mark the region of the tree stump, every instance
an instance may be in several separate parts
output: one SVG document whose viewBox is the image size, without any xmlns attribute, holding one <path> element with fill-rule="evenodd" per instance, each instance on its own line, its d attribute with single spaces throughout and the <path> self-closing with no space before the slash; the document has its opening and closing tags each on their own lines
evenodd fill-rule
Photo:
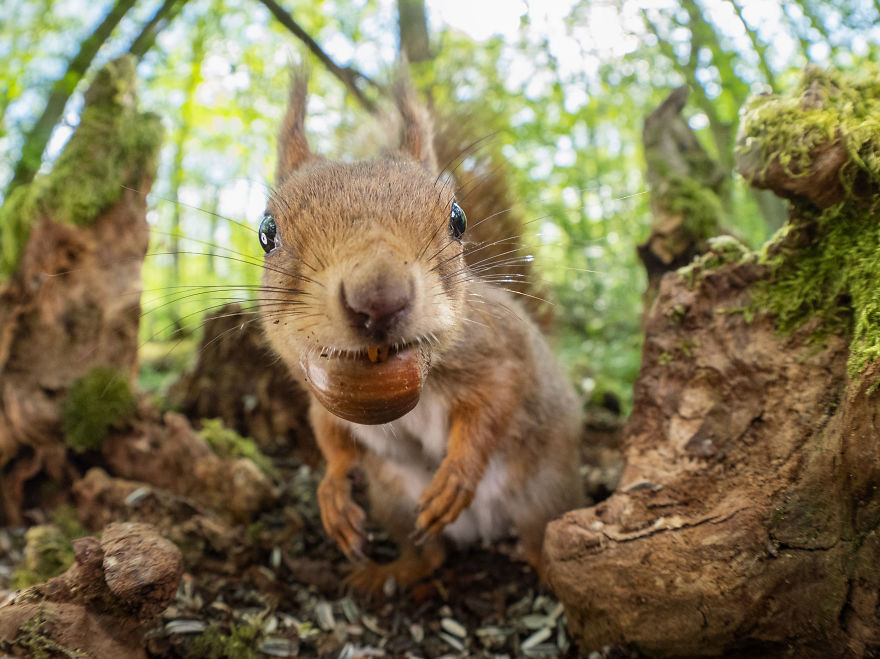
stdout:
<svg viewBox="0 0 880 659">
<path fill-rule="evenodd" d="M 156 622 L 160 613 L 173 601 L 183 573 L 182 553 L 173 543 L 159 535 L 149 524 L 123 523 L 106 526 L 100 539 L 85 537 L 74 540 L 75 562 L 65 573 L 48 581 L 17 593 L 13 599 L 0 605 L 0 651 L 21 657 L 113 657 L 146 658 L 143 637 Z"/>
<path fill-rule="evenodd" d="M 80 123 L 51 172 L 14 191 L 0 210 L 3 242 L 0 263 L 0 470 L 0 523 L 21 525 L 26 483 L 42 471 L 60 483 L 69 480 L 65 446 L 61 441 L 61 410 L 70 386 L 96 366 L 111 367 L 126 381 L 134 377 L 137 359 L 141 265 L 148 243 L 145 196 L 154 178 L 162 132 L 158 117 L 137 111 L 134 94 L 134 61 L 126 58 L 109 63 L 98 75 L 86 94 Z M 3 283 L 3 273 L 11 273 Z"/>
<path fill-rule="evenodd" d="M 789 96 L 755 98 L 745 110 L 738 167 L 750 180 L 794 201 L 787 229 L 759 254 L 730 252 L 701 257 L 685 270 L 666 274 L 645 322 L 646 340 L 633 413 L 624 430 L 625 469 L 618 492 L 600 505 L 570 513 L 547 528 L 548 579 L 565 605 L 572 632 L 585 652 L 610 644 L 654 656 L 873 656 L 880 648 L 880 536 L 880 432 L 877 427 L 880 337 L 875 289 L 880 278 L 880 140 L 880 73 L 837 75 L 810 70 Z"/>
</svg>

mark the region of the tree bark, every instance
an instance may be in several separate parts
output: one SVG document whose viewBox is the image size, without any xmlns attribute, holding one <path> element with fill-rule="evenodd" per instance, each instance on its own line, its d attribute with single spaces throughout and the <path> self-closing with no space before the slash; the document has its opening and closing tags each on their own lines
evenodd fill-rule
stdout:
<svg viewBox="0 0 880 659">
<path fill-rule="evenodd" d="M 779 261 L 733 251 L 698 260 L 686 272 L 666 273 L 645 322 L 646 339 L 633 412 L 624 430 L 625 467 L 618 492 L 596 507 L 571 512 L 548 526 L 545 550 L 548 559 L 547 578 L 565 606 L 569 623 L 583 653 L 610 645 L 654 656 L 875 656 L 880 648 L 880 570 L 880 493 L 880 434 L 875 423 L 880 366 L 875 362 L 854 372 L 848 361 L 857 345 L 843 332 L 817 335 L 822 319 L 818 315 L 781 337 L 776 318 L 751 307 L 756 292 L 775 281 Z M 798 259 L 798 247 L 810 258 L 820 258 L 822 232 L 836 229 L 812 223 L 828 207 L 865 227 L 866 252 L 877 254 L 877 174 L 853 175 L 854 162 L 835 137 L 811 149 L 809 167 L 758 149 L 746 149 L 738 166 L 751 180 L 797 201 L 792 210 L 790 237 L 784 257 Z M 877 157 L 877 138 L 852 148 L 865 163 Z M 807 113 L 819 92 L 807 85 L 799 106 Z M 835 87 L 826 80 L 821 87 L 827 101 Z M 841 185 L 843 168 L 848 167 L 850 186 Z M 745 145 L 769 136 L 750 135 Z M 839 309 L 847 298 L 830 300 Z M 776 127 L 785 131 L 790 115 Z"/>
<path fill-rule="evenodd" d="M 400 51 L 405 53 L 409 62 L 420 62 L 430 60 L 432 56 L 430 50 L 426 11 L 424 0 L 398 0 L 398 23 L 400 38 Z"/>
<path fill-rule="evenodd" d="M 43 153 L 55 126 L 61 117 L 67 102 L 79 82 L 85 74 L 96 54 L 125 14 L 134 4 L 136 0 L 117 0 L 114 6 L 91 35 L 81 43 L 80 50 L 70 62 L 64 76 L 54 83 L 50 95 L 43 112 L 32 129 L 27 133 L 21 156 L 14 169 L 13 177 L 6 189 L 7 199 L 14 189 L 31 182 L 39 169 Z"/>
<path fill-rule="evenodd" d="M 19 222 L 25 237 L 21 256 L 10 279 L 0 286 L 0 468 L 4 469 L 0 490 L 0 523 L 21 524 L 26 483 L 43 470 L 62 484 L 69 474 L 65 446 L 60 441 L 63 402 L 72 383 L 97 365 L 112 367 L 124 378 L 133 379 L 137 360 L 141 264 L 149 243 L 145 197 L 155 174 L 162 131 L 158 116 L 138 112 L 134 102 L 134 60 L 126 58 L 107 64 L 88 89 L 80 124 L 50 173 L 15 191 L 0 210 L 0 224 Z"/>
<path fill-rule="evenodd" d="M 173 407 L 195 421 L 208 418 L 221 418 L 225 426 L 255 440 L 261 450 L 270 455 L 296 456 L 302 462 L 316 466 L 321 460 L 308 419 L 308 397 L 305 390 L 294 380 L 286 366 L 275 358 L 256 319 L 239 305 L 230 304 L 206 316 L 203 326 L 203 337 L 198 352 L 199 359 L 194 368 L 182 375 L 169 391 L 169 399 Z"/>
<path fill-rule="evenodd" d="M 710 158 L 681 113 L 689 93 L 688 87 L 680 87 L 672 92 L 667 98 L 645 121 L 643 134 L 647 179 L 650 188 L 653 219 L 649 238 L 638 246 L 638 252 L 648 274 L 648 286 L 645 294 L 646 310 L 654 299 L 662 276 L 691 262 L 696 255 L 706 251 L 709 237 L 719 235 L 722 210 L 721 191 L 725 181 L 724 170 Z"/>
</svg>

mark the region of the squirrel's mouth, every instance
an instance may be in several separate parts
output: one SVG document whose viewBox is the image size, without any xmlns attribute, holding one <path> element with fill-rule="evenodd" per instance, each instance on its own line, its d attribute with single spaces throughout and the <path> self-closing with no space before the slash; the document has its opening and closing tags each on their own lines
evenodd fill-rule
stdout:
<svg viewBox="0 0 880 659">
<path fill-rule="evenodd" d="M 352 422 L 362 424 L 377 424 L 390 422 L 413 409 L 418 403 L 428 360 L 425 351 L 410 343 L 397 344 L 371 344 L 359 351 L 331 350 L 303 355 L 301 361 L 307 384 L 316 398 L 330 413 Z"/>
<path fill-rule="evenodd" d="M 414 343 L 405 342 L 392 344 L 388 343 L 378 344 L 368 344 L 366 348 L 359 350 L 324 349 L 320 353 L 320 357 L 326 359 L 336 359 L 369 362 L 374 364 L 385 363 L 393 355 L 405 352 L 415 347 Z"/>
</svg>

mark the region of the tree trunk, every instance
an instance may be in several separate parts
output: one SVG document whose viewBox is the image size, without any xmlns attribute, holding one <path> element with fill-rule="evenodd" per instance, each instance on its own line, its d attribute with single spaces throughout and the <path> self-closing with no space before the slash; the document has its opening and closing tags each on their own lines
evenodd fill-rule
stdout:
<svg viewBox="0 0 880 659">
<path fill-rule="evenodd" d="M 571 627 L 584 653 L 610 644 L 654 656 L 875 656 L 880 647 L 880 570 L 880 492 L 880 436 L 876 424 L 879 337 L 874 329 L 880 214 L 880 136 L 860 112 L 860 103 L 876 103 L 878 80 L 809 72 L 795 94 L 782 99 L 758 98 L 746 116 L 739 168 L 754 183 L 794 200 L 788 232 L 761 255 L 732 250 L 700 258 L 686 270 L 666 274 L 646 319 L 642 368 L 635 387 L 635 409 L 623 433 L 626 464 L 618 492 L 596 507 L 571 512 L 547 528 L 548 580 L 565 605 Z M 832 281 L 817 294 L 804 289 L 822 284 L 821 271 Z M 838 119 L 838 131 L 827 129 L 829 111 Z"/>
<path fill-rule="evenodd" d="M 655 296 L 662 276 L 691 262 L 695 256 L 706 251 L 708 238 L 719 235 L 722 210 L 721 191 L 725 181 L 724 170 L 710 158 L 681 113 L 689 93 L 687 87 L 680 87 L 672 92 L 668 97 L 645 121 L 643 133 L 647 178 L 650 187 L 653 218 L 649 239 L 638 246 L 638 252 L 648 274 L 648 284 L 645 296 L 645 308 L 649 307 Z"/>
<path fill-rule="evenodd" d="M 287 367 L 275 357 L 254 317 L 239 305 L 230 304 L 206 316 L 203 325 L 203 336 L 198 352 L 198 361 L 193 369 L 183 374 L 170 390 L 169 397 L 172 406 L 194 421 L 210 418 L 220 418 L 227 427 L 255 440 L 260 449 L 271 455 L 295 456 L 302 462 L 315 466 L 321 461 L 308 420 L 308 397 L 303 387 L 294 380 Z"/>
<path fill-rule="evenodd" d="M 409 62 L 420 62 L 433 58 L 430 52 L 425 3 L 424 0 L 398 0 L 398 23 L 400 39 L 400 51 L 405 53 Z"/>
<path fill-rule="evenodd" d="M 0 225 L 15 227 L 23 245 L 19 262 L 6 264 L 14 273 L 0 288 L 0 467 L 4 470 L 0 491 L 0 523 L 21 524 L 26 482 L 43 469 L 57 481 L 65 481 L 67 466 L 65 446 L 55 439 L 61 435 L 62 408 L 69 386 L 97 365 L 115 368 L 125 380 L 136 374 L 141 264 L 148 244 L 145 196 L 155 175 L 162 130 L 157 116 L 138 112 L 135 106 L 133 59 L 123 58 L 107 65 L 88 89 L 80 124 L 50 173 L 15 191 L 0 210 Z"/>
</svg>

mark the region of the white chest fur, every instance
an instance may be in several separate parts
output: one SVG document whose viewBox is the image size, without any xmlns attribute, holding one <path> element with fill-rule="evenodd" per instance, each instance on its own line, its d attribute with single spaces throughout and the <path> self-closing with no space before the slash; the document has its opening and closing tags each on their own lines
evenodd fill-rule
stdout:
<svg viewBox="0 0 880 659">
<path fill-rule="evenodd" d="M 413 462 L 420 463 L 427 468 L 436 468 L 445 456 L 448 439 L 450 410 L 448 404 L 440 397 L 427 390 L 416 407 L 404 416 L 388 424 L 376 425 L 351 424 L 352 431 L 361 442 L 379 456 L 389 458 L 397 462 Z"/>
<path fill-rule="evenodd" d="M 368 449 L 387 460 L 386 468 L 397 477 L 407 498 L 416 506 L 421 494 L 428 485 L 446 454 L 449 432 L 451 409 L 441 397 L 426 391 L 416 408 L 402 417 L 390 423 L 376 426 L 350 424 L 353 434 Z M 490 460 L 470 507 L 461 513 L 458 519 L 444 530 L 444 534 L 460 543 L 492 540 L 507 532 L 511 520 L 506 510 L 508 473 L 505 464 L 495 455 Z"/>
</svg>

